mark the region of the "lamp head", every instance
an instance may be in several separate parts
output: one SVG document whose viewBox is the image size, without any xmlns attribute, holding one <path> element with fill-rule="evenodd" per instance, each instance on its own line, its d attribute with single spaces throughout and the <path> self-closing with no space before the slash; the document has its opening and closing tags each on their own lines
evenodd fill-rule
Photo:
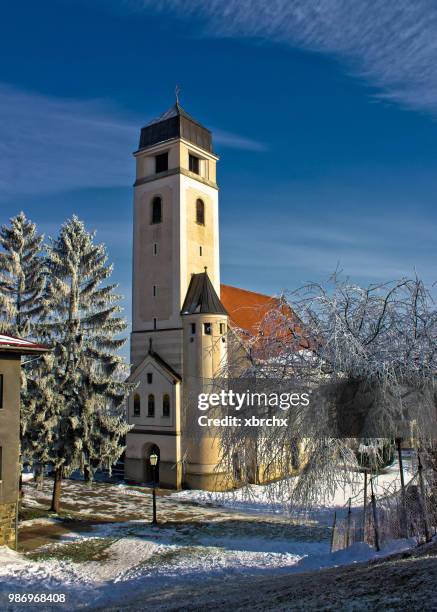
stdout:
<svg viewBox="0 0 437 612">
<path fill-rule="evenodd" d="M 158 455 L 156 453 L 152 453 L 149 458 L 150 462 L 150 463 L 152 466 L 156 466 L 158 462 Z"/>
</svg>

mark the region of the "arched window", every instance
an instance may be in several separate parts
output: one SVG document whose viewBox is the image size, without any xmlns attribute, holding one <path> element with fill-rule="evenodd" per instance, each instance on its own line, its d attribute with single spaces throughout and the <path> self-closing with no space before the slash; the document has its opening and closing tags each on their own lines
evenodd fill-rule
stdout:
<svg viewBox="0 0 437 612">
<path fill-rule="evenodd" d="M 153 394 L 149 394 L 148 397 L 148 417 L 154 417 L 155 415 L 155 399 Z"/>
<path fill-rule="evenodd" d="M 133 416 L 138 417 L 136 416 L 140 416 L 140 413 L 141 403 L 139 394 L 135 394 L 134 396 L 133 405 Z"/>
<path fill-rule="evenodd" d="M 162 416 L 165 417 L 170 417 L 170 396 L 167 394 L 166 393 L 163 397 L 163 404 L 162 408 L 163 408 Z"/>
<path fill-rule="evenodd" d="M 155 196 L 152 201 L 151 210 L 151 223 L 154 224 L 161 223 L 162 221 L 162 201 L 161 197 L 157 196 Z"/>
<path fill-rule="evenodd" d="M 199 199 L 197 199 L 196 204 L 196 222 L 201 225 L 205 225 L 205 206 L 203 200 Z"/>
</svg>

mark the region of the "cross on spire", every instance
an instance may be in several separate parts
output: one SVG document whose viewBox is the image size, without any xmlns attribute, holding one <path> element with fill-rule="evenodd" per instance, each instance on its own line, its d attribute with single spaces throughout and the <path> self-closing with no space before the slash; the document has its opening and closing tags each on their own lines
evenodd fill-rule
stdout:
<svg viewBox="0 0 437 612">
<path fill-rule="evenodd" d="M 177 86 L 176 84 L 175 89 L 176 104 L 179 104 L 179 92 L 180 94 L 181 89 L 178 84 Z"/>
</svg>

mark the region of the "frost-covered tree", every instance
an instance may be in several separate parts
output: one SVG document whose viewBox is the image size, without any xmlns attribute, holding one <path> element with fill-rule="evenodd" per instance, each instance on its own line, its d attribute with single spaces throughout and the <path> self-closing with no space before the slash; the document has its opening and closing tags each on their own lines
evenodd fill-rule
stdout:
<svg viewBox="0 0 437 612">
<path fill-rule="evenodd" d="M 59 368 L 56 367 L 55 355 L 50 352 L 45 354 L 39 359 L 32 362 L 32 376 L 28 378 L 25 403 L 24 401 L 22 410 L 28 415 L 25 420 L 26 426 L 22 435 L 22 444 L 23 460 L 32 465 L 38 485 L 42 485 L 45 466 L 53 465 L 53 451 L 59 435 L 59 422 L 65 406 L 63 397 L 60 391 L 60 385 L 62 381 Z"/>
<path fill-rule="evenodd" d="M 15 217 L 11 219 L 9 225 L 3 225 L 0 230 L 0 331 L 9 334 L 24 337 L 37 335 L 38 320 L 42 310 L 42 300 L 45 284 L 45 277 L 43 245 L 43 236 L 38 234 L 35 224 L 26 218 L 25 214 L 21 212 Z M 21 372 L 22 380 L 21 438 L 22 442 L 22 453 L 26 456 L 27 426 L 34 418 L 33 405 L 27 383 L 33 379 L 33 367 L 37 365 L 37 359 L 29 359 L 24 362 Z M 31 386 L 35 392 L 39 382 L 39 378 L 34 378 Z"/>
<path fill-rule="evenodd" d="M 30 336 L 33 331 L 33 325 L 41 311 L 42 303 L 41 299 L 45 284 L 45 279 L 42 252 L 43 236 L 37 233 L 36 225 L 26 218 L 25 214 L 22 212 L 10 220 L 10 225 L 3 225 L 0 230 L 0 331 L 19 336 Z"/>
<path fill-rule="evenodd" d="M 61 484 L 63 476 L 79 469 L 88 477 L 99 467 L 111 468 L 123 452 L 123 438 L 129 429 L 124 420 L 124 401 L 130 388 L 126 381 L 126 368 L 123 358 L 116 353 L 125 341 L 118 336 L 126 329 L 126 321 L 120 317 L 119 295 L 115 293 L 117 285 L 107 283 L 113 268 L 107 264 L 107 256 L 104 244 L 94 244 L 94 233 L 88 233 L 83 223 L 75 216 L 62 225 L 58 238 L 51 239 L 47 249 L 48 284 L 44 302 L 43 338 L 53 347 L 52 355 L 41 361 L 41 371 L 49 384 L 39 391 L 37 405 L 41 411 L 35 424 L 33 452 L 38 461 L 51 465 L 55 472 L 52 509 L 58 513 L 60 506 Z M 42 423 L 42 435 L 37 435 Z"/>
<path fill-rule="evenodd" d="M 375 470 L 383 458 L 377 454 L 386 447 L 385 439 L 412 435 L 422 449 L 431 447 L 436 436 L 436 408 L 435 375 L 437 368 L 437 314 L 432 296 L 417 277 L 365 288 L 334 277 L 328 286 L 310 284 L 288 296 L 288 308 L 284 307 L 284 300 L 275 303 L 260 324 L 259 332 L 246 342 L 246 357 L 242 351 L 230 355 L 226 370 L 239 371 L 240 380 L 256 381 L 258 389 L 283 393 L 309 390 L 311 399 L 308 406 L 298 405 L 289 407 L 286 412 L 270 407 L 258 411 L 258 417 L 274 413 L 288 417 L 287 427 L 221 427 L 222 467 L 228 474 L 235 455 L 244 469 L 240 470 L 242 483 L 253 482 L 254 448 L 256 465 L 262 467 L 264 479 L 292 475 L 295 453 L 301 451 L 301 470 L 298 479 L 283 478 L 274 489 L 275 501 L 280 500 L 287 504 L 311 505 L 330 495 L 344 480 L 351 468 L 359 469 L 359 461 L 354 449 L 362 443 L 374 446 Z M 249 408 L 238 416 L 249 416 L 255 409 Z"/>
</svg>

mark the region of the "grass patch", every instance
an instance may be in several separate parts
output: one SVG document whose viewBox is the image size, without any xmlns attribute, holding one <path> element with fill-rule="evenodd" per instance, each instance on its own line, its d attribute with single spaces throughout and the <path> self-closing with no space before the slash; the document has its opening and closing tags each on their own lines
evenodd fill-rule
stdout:
<svg viewBox="0 0 437 612">
<path fill-rule="evenodd" d="M 53 514 L 46 508 L 40 507 L 42 508 L 34 507 L 21 507 L 19 514 L 19 521 L 24 521 L 36 519 L 41 518 L 52 518 Z"/>
<path fill-rule="evenodd" d="M 156 553 L 151 557 L 140 564 L 140 566 L 151 568 L 162 565 L 170 565 L 177 563 L 178 559 L 183 558 L 185 561 L 189 558 L 201 556 L 202 552 L 198 547 L 191 546 L 172 548 L 160 553 Z"/>
<path fill-rule="evenodd" d="M 176 532 L 176 536 L 189 536 L 197 541 L 205 537 L 220 539 L 227 538 L 231 539 L 236 538 L 261 539 L 268 540 L 284 540 L 308 542 L 324 542 L 329 540 L 331 531 L 329 527 L 318 525 L 308 525 L 259 520 L 243 520 L 230 518 L 229 520 L 213 521 L 194 521 L 185 522 L 169 521 L 163 524 L 166 528 L 173 527 Z"/>
<path fill-rule="evenodd" d="M 82 563 L 90 561 L 96 561 L 103 562 L 109 558 L 108 548 L 116 541 L 116 538 L 111 538 L 93 538 L 71 543 L 60 544 L 38 551 L 33 552 L 26 555 L 31 559 L 37 561 L 42 561 L 51 559 L 66 560 L 76 563 Z"/>
<path fill-rule="evenodd" d="M 22 507 L 19 512 L 19 522 L 42 518 L 49 518 L 56 519 L 62 522 L 80 521 L 87 522 L 117 522 L 119 519 L 96 513 L 94 514 L 71 510 L 62 510 L 58 513 L 55 513 L 48 508 L 28 507 Z"/>
<path fill-rule="evenodd" d="M 79 511 L 70 510 L 66 510 L 58 515 L 51 515 L 57 517 L 66 522 L 74 521 L 88 523 L 107 523 L 124 522 L 124 519 L 116 516 L 110 516 L 107 514 L 91 513 Z"/>
</svg>

